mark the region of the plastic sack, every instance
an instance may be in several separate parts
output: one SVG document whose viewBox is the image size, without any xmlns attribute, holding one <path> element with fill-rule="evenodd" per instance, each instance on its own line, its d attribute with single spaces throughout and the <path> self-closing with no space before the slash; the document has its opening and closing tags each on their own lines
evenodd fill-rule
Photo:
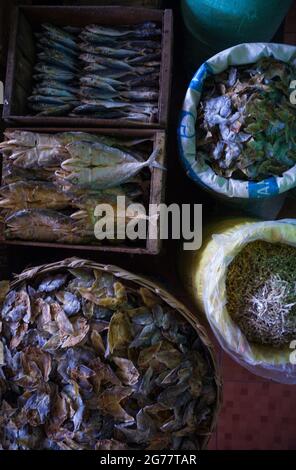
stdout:
<svg viewBox="0 0 296 470">
<path fill-rule="evenodd" d="M 227 310 L 226 287 L 225 283 L 228 266 L 245 245 L 256 240 L 263 240 L 267 242 L 288 244 L 296 247 L 296 220 L 290 219 L 277 221 L 261 222 L 245 219 L 231 219 L 219 223 L 211 228 L 204 241 L 203 247 L 195 252 L 184 252 L 181 259 L 181 273 L 185 286 L 202 312 L 204 312 L 211 327 L 223 349 L 231 355 L 233 359 L 253 373 L 278 382 L 290 384 L 296 384 L 296 362 L 293 366 L 291 359 L 293 351 L 288 344 L 285 348 L 279 349 L 267 346 L 262 346 L 250 343 L 237 325 L 232 319 Z"/>
<path fill-rule="evenodd" d="M 296 165 L 287 171 L 280 177 L 270 177 L 259 182 L 252 182 L 223 177 L 216 174 L 209 165 L 196 159 L 196 134 L 195 127 L 198 107 L 204 82 L 208 75 L 221 73 L 230 66 L 253 63 L 264 57 L 271 56 L 279 60 L 296 64 L 296 47 L 282 44 L 254 43 L 248 43 L 233 47 L 221 52 L 210 59 L 199 68 L 191 81 L 184 100 L 178 132 L 179 148 L 181 160 L 189 177 L 198 184 L 212 193 L 222 201 L 234 204 L 256 216 L 272 218 L 276 217 L 281 208 L 285 198 L 286 192 L 296 186 Z M 274 198 L 270 202 L 269 198 Z"/>
</svg>

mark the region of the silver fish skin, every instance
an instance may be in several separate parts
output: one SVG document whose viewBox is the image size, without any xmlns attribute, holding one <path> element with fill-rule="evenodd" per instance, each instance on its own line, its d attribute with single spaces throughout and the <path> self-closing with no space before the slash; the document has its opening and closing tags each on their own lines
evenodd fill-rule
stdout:
<svg viewBox="0 0 296 470">
<path fill-rule="evenodd" d="M 51 79 L 53 77 L 59 81 L 64 80 L 73 80 L 76 78 L 74 73 L 70 71 L 64 69 L 60 67 L 54 66 L 49 65 L 42 62 L 38 62 L 34 67 L 35 71 L 48 76 L 47 78 Z"/>
<path fill-rule="evenodd" d="M 156 148 L 146 161 L 142 162 L 137 161 L 137 160 L 119 163 L 114 165 L 94 167 L 92 168 L 78 167 L 76 171 L 70 172 L 65 178 L 73 184 L 83 187 L 95 187 L 98 189 L 104 189 L 121 185 L 132 177 L 139 173 L 143 169 L 146 167 L 152 168 L 161 166 L 156 161 L 160 151 Z M 73 147 L 69 151 L 73 151 Z"/>
<path fill-rule="evenodd" d="M 157 107 L 151 103 L 147 102 L 141 102 L 133 103 L 120 101 L 110 100 L 97 100 L 93 99 L 91 100 L 83 99 L 81 103 L 98 106 L 102 108 L 111 109 L 115 109 L 120 108 L 126 110 L 148 114 L 154 113 L 157 109 Z"/>
<path fill-rule="evenodd" d="M 137 38 L 151 38 L 161 36 L 161 30 L 157 28 L 138 28 L 133 29 L 117 28 L 107 27 L 95 25 L 86 26 L 86 30 L 96 34 L 114 37 Z"/>
<path fill-rule="evenodd" d="M 126 108 L 130 105 L 128 103 L 124 103 L 120 101 L 92 99 L 93 100 L 81 99 L 82 103 L 85 104 L 96 106 L 101 109 L 106 109 Z"/>
<path fill-rule="evenodd" d="M 78 52 L 74 51 L 63 44 L 57 41 L 55 41 L 44 35 L 38 40 L 37 47 L 42 49 L 45 47 L 61 52 L 73 58 L 77 58 Z"/>
<path fill-rule="evenodd" d="M 46 34 L 54 40 L 61 42 L 61 43 L 70 48 L 76 50 L 78 49 L 77 41 L 73 35 L 60 28 L 57 27 L 50 24 L 42 24 L 42 27 L 45 32 L 46 30 Z"/>
<path fill-rule="evenodd" d="M 141 102 L 144 101 L 155 102 L 157 101 L 159 97 L 159 93 L 154 91 L 147 91 L 135 90 L 133 91 L 124 91 L 120 93 L 120 97 L 126 99 L 133 101 L 137 101 Z"/>
<path fill-rule="evenodd" d="M 29 103 L 37 104 L 58 105 L 63 105 L 64 103 L 63 99 L 55 96 L 34 95 L 33 95 L 28 98 Z"/>
<path fill-rule="evenodd" d="M 98 76 L 92 75 L 86 75 L 88 76 L 81 77 L 80 81 L 81 85 L 84 85 L 90 87 L 94 87 L 99 89 L 106 90 L 112 92 L 114 92 L 117 87 L 123 86 L 121 82 L 114 79 L 111 79 L 107 77 L 101 78 L 96 77 Z"/>
<path fill-rule="evenodd" d="M 88 63 L 88 65 L 84 67 L 84 71 L 87 75 L 91 74 L 95 74 L 97 73 L 100 78 L 107 78 L 120 79 L 124 78 L 125 79 L 129 79 L 137 76 L 137 71 L 113 69 L 107 67 L 101 66 L 101 65 L 94 62 L 92 63 Z"/>
<path fill-rule="evenodd" d="M 41 82 L 39 83 L 45 82 L 45 86 L 47 85 L 47 81 L 60 83 L 61 86 L 65 85 L 66 86 L 71 86 L 73 82 L 73 78 L 66 76 L 62 76 L 58 74 L 59 73 L 55 74 L 52 73 L 49 75 L 45 73 L 33 73 L 33 78 L 36 83 Z"/>
<path fill-rule="evenodd" d="M 54 106 L 43 106 L 43 107 L 39 105 L 31 105 L 31 109 L 38 112 L 37 116 L 64 116 L 68 114 L 73 108 L 73 105 L 67 104 L 66 105 Z"/>
<path fill-rule="evenodd" d="M 143 49 L 152 49 L 150 50 L 160 49 L 161 45 L 159 41 L 148 40 L 144 40 L 138 39 L 140 40 L 131 40 L 124 42 L 121 43 L 121 47 L 125 49 L 130 49 L 134 50 Z"/>
<path fill-rule="evenodd" d="M 57 66 L 63 69 L 69 70 L 74 73 L 78 72 L 77 64 L 75 61 L 71 60 L 65 55 L 59 52 L 52 49 L 43 49 L 43 51 L 38 53 L 37 56 L 39 60 L 50 65 L 53 64 L 51 65 Z"/>
<path fill-rule="evenodd" d="M 72 93 L 66 90 L 53 88 L 49 86 L 48 87 L 36 86 L 33 91 L 33 95 L 44 95 L 50 97 L 55 97 L 66 98 L 75 99 L 75 94 Z"/>
<path fill-rule="evenodd" d="M 83 42 L 88 43 L 91 45 L 96 45 L 112 47 L 116 47 L 118 43 L 116 39 L 113 39 L 104 35 L 100 35 L 84 30 L 79 37 Z"/>
<path fill-rule="evenodd" d="M 122 59 L 136 57 L 139 53 L 131 50 L 120 48 L 113 48 L 102 46 L 94 46 L 90 45 L 87 43 L 82 43 L 80 46 L 81 50 L 92 54 L 98 54 L 102 56 L 118 59 Z"/>
<path fill-rule="evenodd" d="M 86 53 L 79 56 L 81 60 L 88 63 L 92 63 L 94 62 L 113 69 L 126 70 L 133 70 L 132 66 L 130 66 L 127 62 L 120 60 L 107 57 L 103 57 L 98 55 L 87 53 Z"/>
<path fill-rule="evenodd" d="M 159 52 L 155 52 L 151 54 L 145 54 L 135 58 L 127 59 L 127 62 L 132 65 L 132 64 L 135 65 L 139 64 L 150 63 L 155 61 L 159 61 L 161 58 L 161 53 Z"/>
<path fill-rule="evenodd" d="M 103 99 L 107 99 L 114 98 L 119 96 L 119 92 L 115 90 L 113 91 L 91 87 L 84 87 L 82 86 L 79 91 L 79 96 L 90 99 L 97 99 L 95 98 Z"/>
<path fill-rule="evenodd" d="M 72 93 L 74 96 L 79 91 L 79 87 L 74 87 L 67 83 L 60 82 L 56 80 L 52 80 L 48 79 L 50 80 L 43 80 L 39 82 L 35 85 L 35 89 L 38 88 L 47 88 L 47 87 L 51 89 L 64 91 L 68 93 Z"/>
</svg>

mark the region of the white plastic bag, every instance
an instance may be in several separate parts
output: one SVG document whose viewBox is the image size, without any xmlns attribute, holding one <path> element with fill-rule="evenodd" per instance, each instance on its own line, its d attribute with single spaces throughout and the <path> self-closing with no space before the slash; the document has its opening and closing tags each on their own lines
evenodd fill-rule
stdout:
<svg viewBox="0 0 296 470">
<path fill-rule="evenodd" d="M 292 359 L 294 350 L 288 345 L 280 349 L 267 346 L 261 346 L 249 342 L 238 326 L 232 319 L 227 310 L 226 279 L 228 266 L 235 257 L 247 244 L 256 240 L 262 240 L 272 243 L 288 244 L 296 247 L 296 220 L 292 219 L 264 222 L 231 219 L 224 221 L 212 228 L 201 249 L 195 252 L 187 252 L 182 261 L 181 269 L 184 282 L 200 308 L 204 312 L 211 327 L 223 349 L 232 356 L 235 360 L 255 374 L 283 383 L 296 384 L 296 365 Z"/>
<path fill-rule="evenodd" d="M 259 182 L 251 182 L 222 177 L 216 174 L 209 165 L 203 162 L 196 154 L 196 131 L 195 131 L 197 112 L 204 82 L 208 75 L 220 73 L 232 65 L 240 65 L 257 62 L 262 57 L 271 56 L 279 60 L 296 64 L 296 47 L 283 44 L 259 43 L 249 43 L 235 46 L 219 53 L 203 64 L 196 73 L 191 81 L 184 101 L 178 133 L 180 157 L 187 173 L 195 182 L 222 197 L 237 199 L 241 203 L 250 199 L 254 202 L 282 194 L 296 186 L 296 165 L 278 177 L 270 177 Z M 259 209 L 258 215 L 263 216 Z"/>
</svg>

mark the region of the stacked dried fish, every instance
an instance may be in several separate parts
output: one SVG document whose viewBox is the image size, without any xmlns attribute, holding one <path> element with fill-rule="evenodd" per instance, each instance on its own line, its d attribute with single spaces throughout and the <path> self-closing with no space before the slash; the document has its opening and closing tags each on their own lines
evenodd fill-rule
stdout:
<svg viewBox="0 0 296 470">
<path fill-rule="evenodd" d="M 61 28 L 48 24 L 42 24 L 42 33 L 36 33 L 37 39 L 37 62 L 34 68 L 34 78 L 36 82 L 34 86 L 32 95 L 28 99 L 28 105 L 31 110 L 41 116 L 60 116 L 67 115 L 73 108 L 79 104 L 78 91 L 79 93 L 79 83 L 78 79 L 79 69 L 79 50 L 77 38 L 73 32 L 69 32 L 66 28 Z"/>
<path fill-rule="evenodd" d="M 227 68 L 225 72 L 212 76 L 206 80 L 205 86 L 198 111 L 197 126 L 197 152 L 198 158 L 203 160 L 211 166 L 218 175 L 229 178 L 259 181 L 271 176 L 279 176 L 296 164 L 296 109 L 290 102 L 290 85 L 296 74 L 296 67 L 292 64 L 269 58 L 264 58 L 253 64 Z"/>
<path fill-rule="evenodd" d="M 2 328 L 0 332 L 0 448 L 13 450 L 42 449 L 58 450 L 105 449 L 198 450 L 210 432 L 217 404 L 217 388 L 212 363 L 203 343 L 191 325 L 166 303 L 146 288 L 134 284 L 124 285 L 109 274 L 100 270 L 80 267 L 51 272 L 32 278 L 27 275 L 6 297 L 0 316 Z"/>
<path fill-rule="evenodd" d="M 154 150 L 149 158 L 145 159 L 152 146 L 151 139 L 123 139 L 78 132 L 63 132 L 55 134 L 40 134 L 32 132 L 15 130 L 5 132 L 6 139 L 0 146 L 3 157 L 3 165 L 2 186 L 0 190 L 0 204 L 6 227 L 6 237 L 16 239 L 70 243 L 89 243 L 95 241 L 94 228 L 97 220 L 94 214 L 97 204 L 108 204 L 113 208 L 116 218 L 117 228 L 120 232 L 131 219 L 127 217 L 123 220 L 123 214 L 117 214 L 117 196 L 125 196 L 126 207 L 135 199 L 145 204 L 147 200 L 147 186 L 144 174 L 138 175 L 145 167 L 159 166 L 155 160 L 159 154 Z"/>
<path fill-rule="evenodd" d="M 40 115 L 58 115 L 85 116 L 108 119 L 112 118 L 151 122 L 155 120 L 158 110 L 159 82 L 161 51 L 161 30 L 154 22 L 147 22 L 138 25 L 110 27 L 94 25 L 90 25 L 78 30 L 71 28 L 60 28 L 50 25 L 42 25 L 43 33 L 37 33 L 38 42 L 37 46 L 40 51 L 37 56 L 39 61 L 35 67 L 37 84 L 34 88 L 32 96 L 28 98 L 30 108 Z M 52 79 L 47 83 L 48 78 Z"/>
</svg>

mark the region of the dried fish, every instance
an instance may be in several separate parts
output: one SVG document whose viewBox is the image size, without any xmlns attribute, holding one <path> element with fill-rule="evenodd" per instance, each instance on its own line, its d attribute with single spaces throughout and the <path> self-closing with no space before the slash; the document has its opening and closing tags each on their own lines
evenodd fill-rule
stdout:
<svg viewBox="0 0 296 470">
<path fill-rule="evenodd" d="M 142 55 L 143 54 L 142 50 L 141 52 L 137 51 L 133 51 L 129 49 L 120 49 L 102 46 L 92 46 L 87 43 L 83 43 L 80 45 L 80 49 L 91 54 L 98 54 L 102 56 L 118 59 L 124 59 L 137 56 L 138 54 Z"/>
<path fill-rule="evenodd" d="M 0 333 L 0 445 L 3 449 L 36 450 L 48 449 L 87 450 L 154 449 L 197 450 L 204 435 L 210 432 L 217 396 L 216 384 L 207 352 L 192 326 L 161 299 L 144 288 L 139 289 L 137 285 L 125 284 L 106 272 L 84 268 L 72 269 L 62 268 L 24 281 L 20 286 L 6 293 L 0 316 L 3 327 Z M 144 316 L 159 333 L 158 343 L 153 344 L 153 334 L 144 334 L 145 327 Z M 179 337 L 184 337 L 185 353 L 180 349 Z M 144 344 L 135 341 L 139 336 L 146 337 Z M 172 332 L 170 341 L 165 340 L 168 329 Z M 154 310 L 157 311 L 158 323 L 154 319 Z"/>
<path fill-rule="evenodd" d="M 70 206 L 72 200 L 71 196 L 58 188 L 54 184 L 46 182 L 30 181 L 19 181 L 0 188 L 0 192 L 1 196 L 0 201 L 0 208 L 12 211 L 17 211 L 23 209 L 29 209 L 46 207 L 48 209 L 52 209 L 59 210 L 64 209 Z"/>
<path fill-rule="evenodd" d="M 36 33 L 37 43 L 37 63 L 34 67 L 35 73 L 33 77 L 36 82 L 31 95 L 28 99 L 28 109 L 40 116 L 61 116 L 65 115 L 74 116 L 79 115 L 92 118 L 129 120 L 133 121 L 152 122 L 156 119 L 158 110 L 158 93 L 160 70 L 161 44 L 161 31 L 155 22 L 145 22 L 141 24 L 127 26 L 109 27 L 97 25 L 89 25 L 83 28 L 59 27 L 43 23 L 41 32 Z M 155 109 L 143 109 L 143 103 L 155 102 Z M 120 109 L 120 103 L 135 103 L 131 109 Z M 86 101 L 101 100 L 106 103 L 93 103 Z M 136 90 L 135 87 L 145 87 L 147 90 Z M 117 105 L 106 104 L 114 99 Z"/>
<path fill-rule="evenodd" d="M 123 28 L 117 27 L 119 28 L 114 28 L 95 25 L 90 25 L 86 27 L 87 31 L 100 35 L 104 35 L 109 37 L 140 38 L 142 39 L 147 38 L 152 38 L 157 37 L 161 35 L 161 30 L 157 28 L 145 27 L 139 27 L 138 25 L 131 29 Z"/>
<path fill-rule="evenodd" d="M 0 199 L 1 217 L 6 227 L 6 236 L 11 239 L 17 239 L 66 243 L 98 243 L 94 228 L 98 220 L 94 215 L 96 206 L 105 202 L 111 205 L 116 216 L 115 224 L 115 241 L 117 232 L 122 233 L 129 221 L 137 219 L 141 216 L 127 218 L 125 210 L 117 210 L 117 196 L 125 196 L 127 206 L 136 198 L 140 198 L 145 204 L 148 196 L 146 184 L 142 176 L 134 177 L 143 167 L 150 166 L 161 167 L 156 161 L 157 155 L 153 155 L 147 160 L 150 150 L 143 154 L 137 151 L 137 146 L 152 148 L 152 142 L 150 138 L 133 139 L 99 135 L 73 131 L 50 134 L 19 130 L 5 131 L 6 140 L 0 144 L 0 150 L 3 154 L 3 185 L 0 189 Z M 144 212 L 141 217 L 146 218 Z"/>
<path fill-rule="evenodd" d="M 70 217 L 55 211 L 47 209 L 25 209 L 13 213 L 5 219 L 5 234 L 7 238 L 12 239 L 43 241 L 66 243 L 82 243 L 86 241 L 81 233 L 77 233 L 77 228 L 74 220 Z"/>
<path fill-rule="evenodd" d="M 38 44 L 37 42 L 37 47 L 42 50 L 44 47 L 53 49 L 54 50 L 61 52 L 68 55 L 73 58 L 77 58 L 77 51 L 74 50 L 69 47 L 66 46 L 62 43 L 56 40 L 51 39 L 49 38 L 44 35 L 39 38 Z"/>
<path fill-rule="evenodd" d="M 42 116 L 62 116 L 68 113 L 73 109 L 73 105 L 69 105 L 68 104 L 64 105 L 61 105 L 53 107 L 43 106 L 31 106 L 33 110 L 38 111 L 37 115 Z"/>
<path fill-rule="evenodd" d="M 71 72 L 78 73 L 77 62 L 74 58 L 69 57 L 68 54 L 48 48 L 44 47 L 41 53 L 40 51 L 37 55 L 38 59 L 42 62 L 54 65 L 71 71 Z"/>
<path fill-rule="evenodd" d="M 207 79 L 198 112 L 197 125 L 199 129 L 197 140 L 197 154 L 200 159 L 210 164 L 214 171 L 219 175 L 229 178 L 257 181 L 273 176 L 280 176 L 287 170 L 296 164 L 295 153 L 296 122 L 295 118 L 296 112 L 290 102 L 289 93 L 289 86 L 295 74 L 295 66 L 291 63 L 286 63 L 276 60 L 272 57 L 261 58 L 257 63 L 228 68 L 220 74 Z"/>
<path fill-rule="evenodd" d="M 58 67 L 41 62 L 39 62 L 34 67 L 35 71 L 41 74 L 44 74 L 44 78 L 54 79 L 55 80 L 64 82 L 71 82 L 76 78 L 74 72 L 66 70 L 60 67 Z"/>
<path fill-rule="evenodd" d="M 57 176 L 76 185 L 83 187 L 94 187 L 98 189 L 103 189 L 114 186 L 118 186 L 128 180 L 146 167 L 160 167 L 156 160 L 159 153 L 157 148 L 146 161 L 140 162 L 131 155 L 124 153 L 119 150 L 98 144 L 85 145 L 82 143 L 77 142 L 66 146 L 72 158 L 65 161 L 61 164 L 62 170 L 56 171 Z"/>
<path fill-rule="evenodd" d="M 43 31 L 44 29 L 46 33 L 49 37 L 50 37 L 55 41 L 57 41 L 63 44 L 67 47 L 74 50 L 78 49 L 77 44 L 74 34 L 69 33 L 63 29 L 57 27 L 47 23 L 46 24 L 42 24 Z"/>
<path fill-rule="evenodd" d="M 260 344 L 266 344 L 277 348 L 287 345 L 295 338 L 296 330 L 296 287 L 295 282 L 296 268 L 295 247 L 291 246 L 271 243 L 259 240 L 246 245 L 229 265 L 226 279 L 227 299 L 227 308 L 231 316 L 249 341 Z"/>
</svg>

